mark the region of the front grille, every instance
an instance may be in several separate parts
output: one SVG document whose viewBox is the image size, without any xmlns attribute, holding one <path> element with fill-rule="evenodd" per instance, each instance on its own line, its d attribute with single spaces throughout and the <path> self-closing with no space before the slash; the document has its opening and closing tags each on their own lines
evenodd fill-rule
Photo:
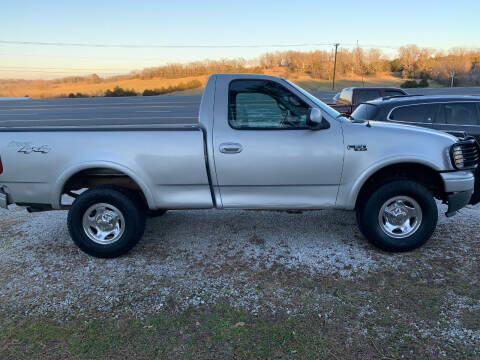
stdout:
<svg viewBox="0 0 480 360">
<path fill-rule="evenodd" d="M 452 162 L 457 168 L 462 169 L 468 169 L 476 167 L 478 165 L 480 158 L 480 149 L 479 145 L 475 139 L 471 137 L 469 137 L 461 140 L 457 143 L 452 146 L 451 151 Z"/>
</svg>

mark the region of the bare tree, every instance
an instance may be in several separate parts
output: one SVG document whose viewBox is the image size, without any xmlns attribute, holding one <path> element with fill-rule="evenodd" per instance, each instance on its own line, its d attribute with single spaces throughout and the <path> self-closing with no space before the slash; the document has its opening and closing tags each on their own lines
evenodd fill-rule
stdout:
<svg viewBox="0 0 480 360">
<path fill-rule="evenodd" d="M 401 64 L 403 68 L 402 76 L 405 78 L 416 78 L 417 62 L 420 55 L 420 49 L 415 45 L 407 45 L 409 46 L 399 47 L 399 59 Z"/>
</svg>

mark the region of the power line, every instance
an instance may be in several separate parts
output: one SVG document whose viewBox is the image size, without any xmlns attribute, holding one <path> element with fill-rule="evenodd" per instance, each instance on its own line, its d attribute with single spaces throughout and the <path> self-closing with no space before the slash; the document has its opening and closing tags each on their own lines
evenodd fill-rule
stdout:
<svg viewBox="0 0 480 360">
<path fill-rule="evenodd" d="M 69 68 L 47 67 L 18 67 L 2 66 L 4 67 L 0 67 L 0 69 L 13 70 L 64 70 L 85 71 L 101 71 L 106 70 L 125 71 L 132 71 L 132 68 L 114 68 L 110 67 L 106 68 Z"/>
<path fill-rule="evenodd" d="M 349 47 L 370 48 L 375 48 L 394 49 L 398 49 L 403 46 L 402 45 L 398 46 L 386 45 L 365 44 L 351 43 L 347 43 L 343 44 L 340 45 L 344 46 Z"/>
<path fill-rule="evenodd" d="M 62 47 L 86 47 L 109 48 L 264 48 L 273 47 L 277 48 L 300 47 L 331 46 L 335 46 L 335 42 L 329 43 L 304 43 L 278 44 L 222 44 L 218 45 L 208 44 L 187 44 L 183 45 L 163 44 L 113 44 L 91 43 L 52 42 L 31 41 L 0 40 L 0 44 L 19 45 L 57 46 Z M 401 47 L 401 46 L 375 44 L 363 44 L 358 47 L 371 48 L 380 48 L 397 49 Z M 344 47 L 357 47 L 357 43 L 340 43 Z"/>
<path fill-rule="evenodd" d="M 153 60 L 157 61 L 159 58 L 153 55 L 148 57 L 136 56 L 138 57 L 132 56 L 129 57 L 125 56 L 120 56 L 117 54 L 106 54 L 91 56 L 86 56 L 64 55 L 53 55 L 43 54 L 21 53 L 0 53 L 0 56 L 18 57 L 22 56 L 23 57 L 31 57 L 54 58 L 65 58 L 70 59 L 68 58 L 83 59 L 94 59 L 98 60 L 100 57 L 101 59 L 108 58 L 112 58 L 108 61 L 115 60 L 133 59 L 138 60 Z"/>
<path fill-rule="evenodd" d="M 317 43 L 313 43 L 267 44 L 221 44 L 217 45 L 211 44 L 187 44 L 183 45 L 163 44 L 113 44 L 91 43 L 56 42 L 34 41 L 1 40 L 0 40 L 0 44 L 15 45 L 30 45 L 47 46 L 70 47 L 86 47 L 109 48 L 181 48 L 247 48 L 267 48 L 271 47 L 276 48 L 301 47 L 334 46 L 336 42 Z M 399 45 L 367 44 L 358 45 L 357 43 L 339 43 L 343 47 L 377 48 L 392 49 L 398 49 L 401 47 L 407 45 Z M 435 48 L 435 46 L 421 46 L 424 48 Z"/>
<path fill-rule="evenodd" d="M 79 43 L 57 42 L 45 42 L 23 41 L 0 40 L 0 44 L 21 45 L 57 46 L 62 47 L 87 47 L 110 48 L 260 48 L 275 47 L 279 48 L 286 47 L 297 47 L 332 46 L 332 43 L 308 43 L 286 44 L 256 44 L 232 45 L 224 44 L 220 45 L 202 44 L 175 45 L 167 44 L 162 45 L 156 44 L 111 44 Z"/>
<path fill-rule="evenodd" d="M 16 70 L 0 69 L 0 72 L 19 73 L 41 73 L 62 74 L 72 74 L 72 71 L 58 71 L 38 70 Z M 100 72 L 100 74 L 105 75 L 120 75 L 120 73 L 118 72 Z M 85 74 L 90 74 L 93 72 L 85 72 L 87 73 L 82 73 Z M 124 74 L 127 75 L 129 74 Z"/>
</svg>

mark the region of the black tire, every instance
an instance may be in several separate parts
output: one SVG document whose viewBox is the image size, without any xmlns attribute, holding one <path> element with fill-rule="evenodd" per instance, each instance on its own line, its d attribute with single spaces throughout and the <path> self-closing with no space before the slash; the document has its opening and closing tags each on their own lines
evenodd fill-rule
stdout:
<svg viewBox="0 0 480 360">
<path fill-rule="evenodd" d="M 152 218 L 160 217 L 164 215 L 168 211 L 165 209 L 157 209 L 155 210 L 151 210 L 147 211 L 147 217 Z"/>
<path fill-rule="evenodd" d="M 385 183 L 372 193 L 370 197 L 364 198 L 363 204 L 358 204 L 357 209 L 357 221 L 360 229 L 364 236 L 374 245 L 386 251 L 395 252 L 410 251 L 423 245 L 432 235 L 436 227 L 438 219 L 438 212 L 436 202 L 428 189 L 418 182 L 407 180 L 399 180 Z M 397 238 L 389 235 L 380 225 L 379 214 L 383 205 L 388 201 L 398 196 L 407 197 L 413 199 L 420 206 L 422 214 L 422 218 L 417 229 L 408 236 L 403 238 Z"/>
<path fill-rule="evenodd" d="M 88 190 L 80 195 L 75 201 L 69 211 L 68 218 L 68 228 L 71 236 L 76 245 L 82 250 L 88 254 L 100 258 L 112 258 L 120 256 L 126 253 L 136 245 L 143 235 L 145 227 L 145 213 L 129 194 L 122 189 L 108 186 L 104 186 Z M 106 204 L 111 207 L 112 206 L 121 213 L 124 221 L 118 222 L 122 224 L 123 232 L 118 234 L 119 236 L 114 242 L 106 244 L 97 242 L 91 239 L 84 228 L 83 223 L 85 213 L 98 204 Z"/>
</svg>

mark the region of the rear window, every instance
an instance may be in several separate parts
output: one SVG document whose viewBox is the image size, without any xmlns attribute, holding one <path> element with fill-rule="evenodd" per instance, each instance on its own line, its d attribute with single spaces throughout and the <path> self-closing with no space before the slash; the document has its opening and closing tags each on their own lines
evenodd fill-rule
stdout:
<svg viewBox="0 0 480 360">
<path fill-rule="evenodd" d="M 381 98 L 381 92 L 380 90 L 370 89 L 360 89 L 362 90 L 357 90 L 359 91 L 358 96 L 358 103 L 361 103 L 379 98 L 380 96 Z"/>
<path fill-rule="evenodd" d="M 361 120 L 373 120 L 377 114 L 378 110 L 378 107 L 372 104 L 369 104 L 365 103 L 367 104 L 362 104 L 358 106 L 354 112 L 353 111 L 352 116 L 354 119 Z"/>
<path fill-rule="evenodd" d="M 393 110 L 389 116 L 389 120 L 399 121 L 403 122 L 422 123 L 432 123 L 434 118 L 436 108 L 436 104 L 422 104 L 420 105 L 410 105 L 398 107 Z"/>
<path fill-rule="evenodd" d="M 477 105 L 473 102 L 468 103 L 450 103 L 442 105 L 442 115 L 444 120 L 446 124 L 461 125 L 480 125 L 477 112 Z"/>
<path fill-rule="evenodd" d="M 347 88 L 348 89 L 344 89 L 341 91 L 337 101 L 337 103 L 342 104 L 352 104 L 352 101 L 353 89 Z"/>
</svg>

